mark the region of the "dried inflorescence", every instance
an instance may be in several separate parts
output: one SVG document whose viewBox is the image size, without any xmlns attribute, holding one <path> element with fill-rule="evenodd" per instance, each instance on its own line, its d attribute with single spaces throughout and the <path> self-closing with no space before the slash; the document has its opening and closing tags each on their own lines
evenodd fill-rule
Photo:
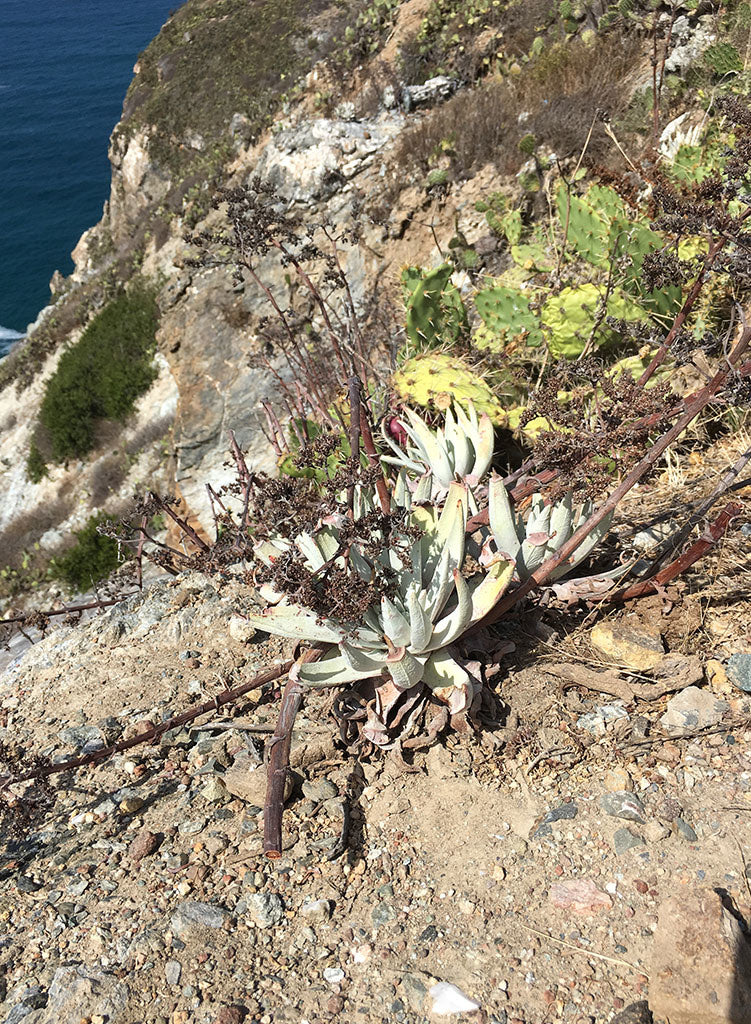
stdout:
<svg viewBox="0 0 751 1024">
<path fill-rule="evenodd" d="M 35 771 L 43 770 L 49 763 L 49 759 L 36 755 L 27 755 L 20 747 L 0 741 L 0 833 L 18 839 L 23 839 L 55 803 L 55 790 L 46 778 L 27 786 L 21 793 L 11 789 L 13 778 Z"/>
<path fill-rule="evenodd" d="M 659 434 L 669 420 L 669 385 L 663 382 L 646 389 L 628 372 L 609 374 L 598 360 L 590 358 L 572 363 L 560 362 L 548 372 L 532 395 L 522 418 L 523 425 L 538 417 L 544 417 L 551 426 L 536 433 L 535 456 L 537 465 L 556 468 L 559 474 L 546 491 L 546 496 L 555 502 L 570 490 L 583 496 L 595 498 L 612 479 L 615 471 L 623 473 L 642 457 L 651 435 Z M 562 401 L 561 391 L 567 396 Z"/>
</svg>

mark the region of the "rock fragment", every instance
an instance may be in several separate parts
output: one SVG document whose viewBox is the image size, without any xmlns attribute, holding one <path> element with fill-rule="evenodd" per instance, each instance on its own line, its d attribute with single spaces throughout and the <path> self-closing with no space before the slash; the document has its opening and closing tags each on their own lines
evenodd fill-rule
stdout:
<svg viewBox="0 0 751 1024">
<path fill-rule="evenodd" d="M 691 685 L 669 700 L 666 711 L 658 721 L 670 735 L 680 736 L 687 732 L 717 724 L 729 709 L 727 702 L 718 699 L 709 691 Z"/>
<path fill-rule="evenodd" d="M 735 917 L 724 905 L 719 895 L 711 889 L 700 889 L 692 893 L 666 899 L 659 908 L 650 973 L 649 1007 L 655 1017 L 669 1019 L 672 1024 L 747 1024 L 751 1019 L 751 947 Z"/>
<path fill-rule="evenodd" d="M 604 892 L 590 879 L 577 878 L 555 882 L 550 886 L 550 900 L 554 907 L 568 910 L 578 914 L 592 914 L 604 909 L 609 909 L 612 905 L 612 899 Z"/>
</svg>

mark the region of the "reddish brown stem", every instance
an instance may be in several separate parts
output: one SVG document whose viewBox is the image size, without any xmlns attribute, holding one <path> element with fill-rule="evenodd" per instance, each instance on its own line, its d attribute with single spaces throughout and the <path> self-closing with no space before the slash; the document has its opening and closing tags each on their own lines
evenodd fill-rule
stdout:
<svg viewBox="0 0 751 1024">
<path fill-rule="evenodd" d="M 46 617 L 73 614 L 88 610 L 109 607 L 119 603 L 140 592 L 136 590 L 112 599 L 100 600 L 80 605 L 68 606 L 54 610 L 48 610 L 40 613 Z M 0 620 L 0 625 L 16 624 L 25 622 L 29 617 L 28 615 L 20 615 Z"/>
<path fill-rule="evenodd" d="M 114 754 L 153 740 L 169 730 L 185 725 L 201 715 L 218 709 L 227 704 L 232 703 L 251 690 L 258 688 L 285 675 L 293 665 L 293 661 L 288 660 L 256 676 L 249 682 L 237 687 L 225 690 L 213 699 L 171 718 L 135 737 L 121 741 L 86 755 L 76 757 L 27 772 L 19 776 L 3 780 L 3 785 L 37 779 L 43 779 L 58 773 L 101 762 Z"/>
<path fill-rule="evenodd" d="M 390 495 L 383 473 L 382 465 L 373 439 L 372 428 L 366 402 L 362 401 L 360 408 L 360 427 L 364 449 L 371 466 L 379 470 L 379 475 L 376 481 L 376 490 L 383 515 L 390 515 Z"/>
<path fill-rule="evenodd" d="M 360 463 L 360 446 L 362 410 L 361 405 L 361 393 L 362 385 L 358 375 L 352 375 L 347 381 L 350 412 L 349 434 L 351 467 L 352 474 L 356 473 Z M 347 488 L 347 501 L 350 517 L 354 519 L 354 506 L 355 484 L 353 475 Z"/>
<path fill-rule="evenodd" d="M 183 532 L 188 537 L 203 551 L 210 551 L 209 546 L 196 532 L 183 517 L 181 517 L 174 512 L 169 503 L 160 498 L 152 492 L 147 496 L 159 504 L 161 508 L 176 524 Z"/>
<path fill-rule="evenodd" d="M 606 597 L 606 602 L 621 602 L 640 597 L 657 590 L 679 576 L 698 560 L 724 535 L 732 520 L 743 512 L 740 505 L 730 502 L 722 511 L 710 526 L 707 532 L 681 555 L 651 579 L 639 582 L 612 595 Z"/>
<path fill-rule="evenodd" d="M 267 771 L 267 784 L 264 811 L 264 830 L 263 851 L 268 859 L 280 859 L 282 851 L 282 823 L 284 798 L 292 739 L 292 732 L 296 716 L 302 704 L 303 690 L 299 680 L 300 665 L 317 661 L 324 651 L 320 647 L 306 651 L 293 665 L 283 693 L 277 725 L 271 743 Z"/>
<path fill-rule="evenodd" d="M 684 413 L 677 421 L 652 447 L 608 498 L 582 526 L 577 529 L 567 542 L 517 589 L 507 594 L 486 617 L 473 628 L 473 632 L 496 621 L 512 607 L 545 581 L 557 568 L 565 563 L 597 525 L 614 510 L 620 501 L 643 476 L 650 471 L 664 452 L 680 435 L 723 387 L 729 375 L 728 369 L 717 373 L 707 385 L 694 394 L 686 404 Z M 747 349 L 751 338 L 751 327 L 746 327 L 727 361 L 731 367 L 738 362 Z"/>
</svg>

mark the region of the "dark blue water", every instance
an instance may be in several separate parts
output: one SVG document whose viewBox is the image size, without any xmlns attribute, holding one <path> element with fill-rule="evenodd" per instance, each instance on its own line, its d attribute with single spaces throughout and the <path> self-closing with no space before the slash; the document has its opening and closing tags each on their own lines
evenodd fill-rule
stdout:
<svg viewBox="0 0 751 1024">
<path fill-rule="evenodd" d="M 3 256 L 0 266 L 0 355 L 9 345 L 8 331 L 22 332 L 50 299 L 49 280 L 56 268 L 66 275 L 73 269 L 70 253 L 83 231 L 98 221 L 109 192 L 108 138 L 119 117 L 136 58 L 154 36 L 180 0 L 0 0 L 0 234 Z"/>
</svg>

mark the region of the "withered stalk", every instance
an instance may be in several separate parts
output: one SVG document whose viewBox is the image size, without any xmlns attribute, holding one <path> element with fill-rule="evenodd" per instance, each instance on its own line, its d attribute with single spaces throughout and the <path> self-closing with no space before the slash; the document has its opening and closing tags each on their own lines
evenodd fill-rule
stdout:
<svg viewBox="0 0 751 1024">
<path fill-rule="evenodd" d="M 292 666 L 283 694 L 276 728 L 271 741 L 267 770 L 267 784 L 264 808 L 264 829 L 263 850 L 267 858 L 274 860 L 282 856 L 282 821 L 285 791 L 294 723 L 303 700 L 303 690 L 299 680 L 299 669 L 301 665 L 317 661 L 324 654 L 323 649 L 315 647 L 305 651 Z"/>
</svg>

